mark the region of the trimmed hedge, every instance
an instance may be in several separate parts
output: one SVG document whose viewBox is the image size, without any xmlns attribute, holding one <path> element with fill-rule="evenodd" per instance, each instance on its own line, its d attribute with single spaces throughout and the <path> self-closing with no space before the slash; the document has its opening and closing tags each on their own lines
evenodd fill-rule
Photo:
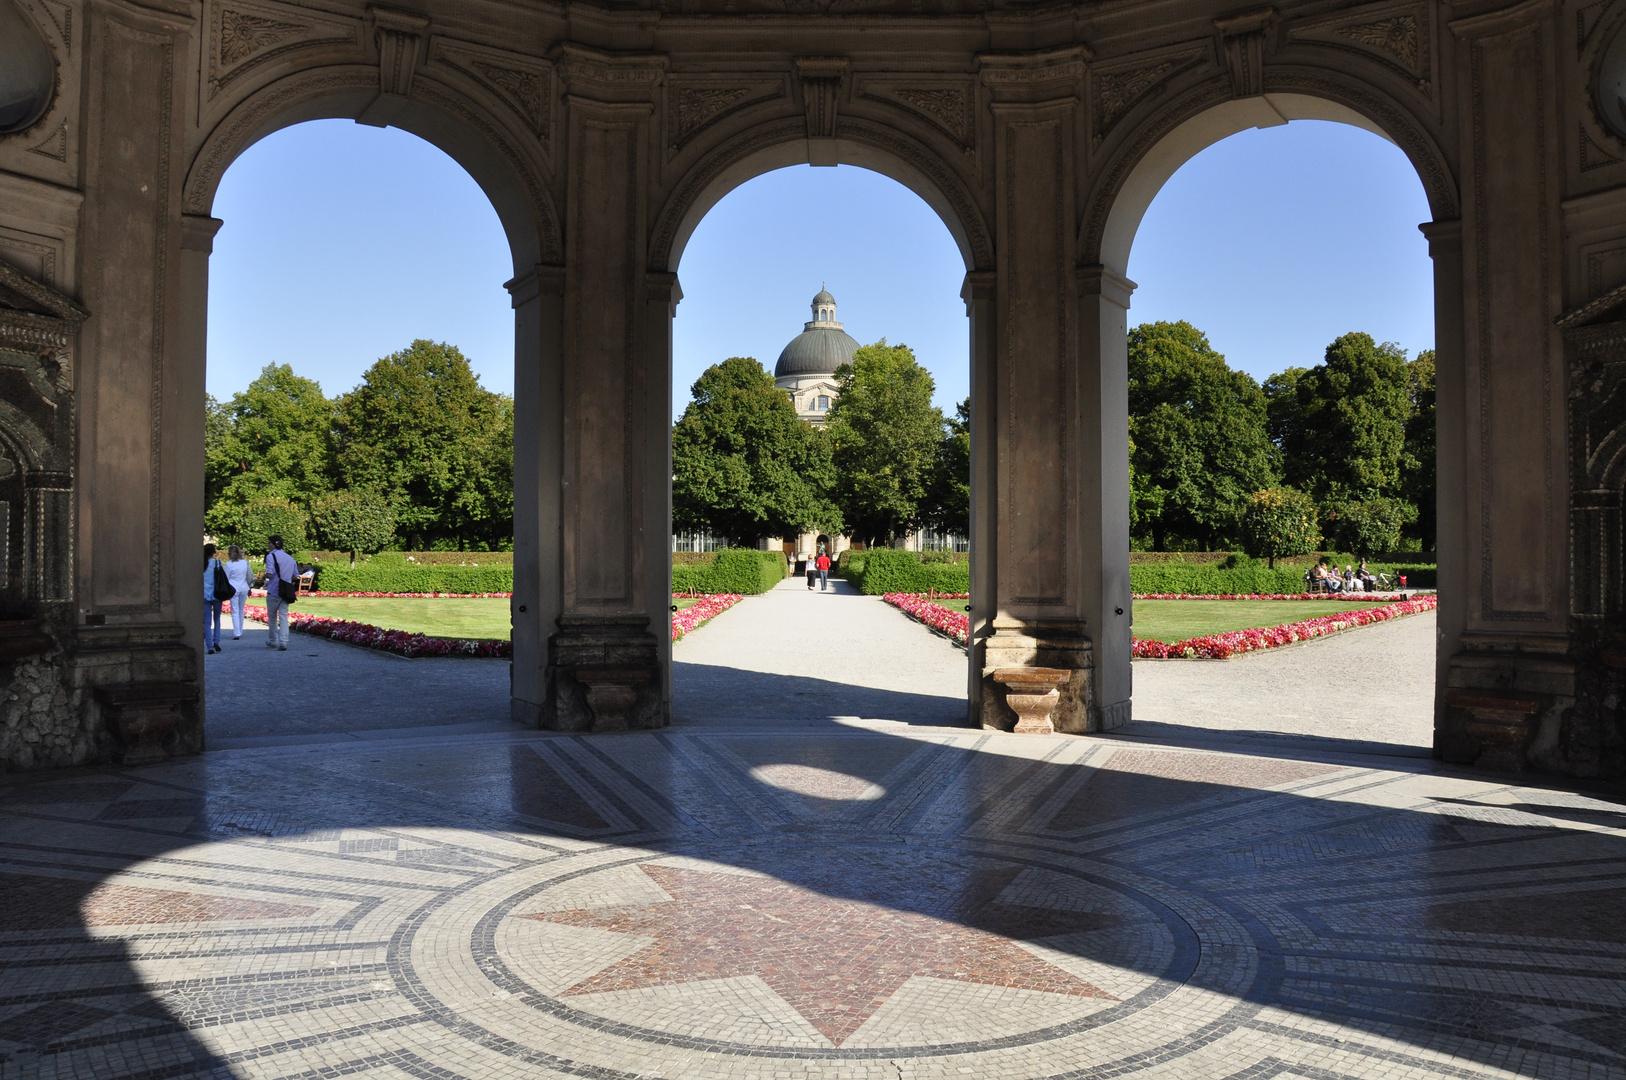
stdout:
<svg viewBox="0 0 1626 1080">
<path fill-rule="evenodd" d="M 1131 589 L 1134 594 L 1181 594 L 1204 595 L 1231 594 L 1281 594 L 1305 592 L 1304 568 L 1279 566 L 1273 570 L 1263 565 L 1225 569 L 1212 565 L 1162 563 L 1130 566 Z M 1408 575 L 1408 588 L 1435 588 L 1437 575 L 1435 566 L 1424 564 L 1368 564 L 1372 569 Z"/>
<path fill-rule="evenodd" d="M 469 566 L 435 566 L 421 567 L 400 563 L 358 563 L 353 569 L 345 562 L 320 564 L 315 583 L 317 591 L 334 592 L 396 592 L 419 593 L 434 592 L 467 593 L 512 592 L 514 578 L 513 565 Z"/>
<path fill-rule="evenodd" d="M 920 553 L 889 549 L 875 549 L 861 552 L 843 551 L 837 567 L 837 574 L 850 582 L 866 595 L 881 595 L 889 593 L 965 593 L 969 591 L 969 562 L 922 561 Z"/>
<path fill-rule="evenodd" d="M 672 592 L 677 593 L 737 593 L 747 595 L 760 594 L 772 588 L 785 578 L 786 560 L 781 552 L 746 549 L 726 549 L 715 553 L 715 558 L 704 564 L 674 564 L 672 568 Z"/>
</svg>

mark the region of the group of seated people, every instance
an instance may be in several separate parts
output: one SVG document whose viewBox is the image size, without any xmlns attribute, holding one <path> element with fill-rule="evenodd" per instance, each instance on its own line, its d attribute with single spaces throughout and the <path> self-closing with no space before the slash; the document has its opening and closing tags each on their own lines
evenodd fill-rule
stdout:
<svg viewBox="0 0 1626 1080">
<path fill-rule="evenodd" d="M 1341 574 L 1336 564 L 1331 564 L 1323 557 L 1312 569 L 1308 575 L 1311 592 L 1325 591 L 1331 593 L 1363 591 L 1373 591 L 1376 586 L 1376 580 L 1363 558 L 1358 567 L 1346 565 Z"/>
</svg>

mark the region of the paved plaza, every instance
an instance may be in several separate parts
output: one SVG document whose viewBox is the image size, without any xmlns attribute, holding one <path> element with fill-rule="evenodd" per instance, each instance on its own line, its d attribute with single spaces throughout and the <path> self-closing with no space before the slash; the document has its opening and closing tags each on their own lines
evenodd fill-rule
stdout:
<svg viewBox="0 0 1626 1080">
<path fill-rule="evenodd" d="M 0 1075 L 7 1077 L 685 1077 L 1298 1077 L 1626 1076 L 1626 810 L 1590 795 L 1443 771 L 1426 762 L 1311 762 L 1063 738 L 833 721 L 787 729 L 746 723 L 598 737 L 513 733 L 229 750 L 160 766 L 32 777 L 0 787 Z"/>
<path fill-rule="evenodd" d="M 875 600 L 847 593 L 809 596 L 798 583 L 744 603 L 675 647 L 679 723 L 658 732 L 574 736 L 522 730 L 485 715 L 494 664 L 408 661 L 296 636 L 287 654 L 252 643 L 210 659 L 212 725 L 249 724 L 276 669 L 294 663 L 334 681 L 332 701 L 358 715 L 331 716 L 316 696 L 296 698 L 307 718 L 196 758 L 141 768 L 89 769 L 0 780 L 0 1079 L 133 1077 L 716 1078 L 1186 1077 L 1237 1080 L 1522 1076 L 1626 1078 L 1626 805 L 1600 791 L 1452 770 L 1376 742 L 1200 729 L 1227 744 L 1198 745 L 1193 724 L 1143 722 L 1106 736 L 1018 736 L 952 727 L 963 707 L 963 653 Z M 1233 711 L 1274 707 L 1268 689 L 1250 706 L 1246 687 L 1272 670 L 1256 656 L 1238 663 L 1136 665 L 1137 685 L 1201 676 L 1201 701 L 1233 699 Z M 1282 651 L 1283 671 L 1368 654 L 1402 656 L 1430 626 L 1415 618 Z M 860 658 L 834 646 L 844 632 L 863 645 Z"/>
</svg>

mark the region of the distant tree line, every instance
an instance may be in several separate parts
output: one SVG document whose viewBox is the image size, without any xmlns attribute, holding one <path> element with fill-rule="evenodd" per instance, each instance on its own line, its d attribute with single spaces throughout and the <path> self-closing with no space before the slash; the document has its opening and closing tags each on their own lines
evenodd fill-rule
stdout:
<svg viewBox="0 0 1626 1080">
<path fill-rule="evenodd" d="M 222 540 L 263 552 L 267 534 L 281 533 L 291 550 L 316 546 L 354 553 L 400 548 L 410 550 L 472 550 L 511 548 L 513 529 L 513 399 L 484 389 L 457 348 L 420 339 L 405 349 L 376 361 L 355 389 L 330 400 L 316 382 L 296 375 L 288 364 L 267 366 L 247 388 L 224 403 L 207 399 L 205 528 Z"/>
<path fill-rule="evenodd" d="M 673 429 L 673 527 L 678 531 L 708 530 L 743 546 L 765 537 L 792 536 L 809 531 L 843 533 L 864 543 L 884 545 L 925 526 L 964 536 L 969 526 L 969 401 L 950 420 L 932 402 L 935 382 L 906 345 L 888 345 L 884 339 L 858 349 L 851 362 L 837 369 L 838 396 L 822 429 L 800 419 L 787 395 L 755 358 L 733 357 L 707 369 L 692 387 L 693 398 Z"/>
<path fill-rule="evenodd" d="M 1318 544 L 1363 555 L 1398 549 L 1406 539 L 1429 551 L 1435 545 L 1435 364 L 1431 349 L 1409 360 L 1404 349 L 1355 331 L 1328 344 L 1320 365 L 1290 368 L 1260 383 L 1230 367 L 1199 330 L 1184 321 L 1143 324 L 1130 332 L 1128 345 L 1131 461 L 1131 531 L 1136 546 L 1153 550 L 1212 550 L 1239 547 L 1259 557 L 1271 558 L 1314 550 Z"/>
<path fill-rule="evenodd" d="M 1187 322 L 1156 322 L 1135 327 L 1128 339 L 1131 529 L 1134 546 L 1154 550 L 1242 549 L 1264 559 L 1299 554 L 1323 544 L 1361 555 L 1396 549 L 1406 542 L 1433 549 L 1435 494 L 1434 353 L 1426 350 L 1411 360 L 1402 348 L 1357 331 L 1331 342 L 1318 366 L 1285 370 L 1260 384 L 1228 365 L 1203 334 Z M 740 543 L 810 531 L 841 532 L 871 544 L 885 544 L 922 526 L 969 534 L 970 423 L 969 400 L 949 419 L 931 403 L 934 383 L 908 348 L 883 342 L 862 347 L 836 374 L 840 392 L 823 430 L 800 420 L 789 400 L 755 359 L 734 357 L 707 370 L 693 386 L 693 399 L 674 428 L 674 529 L 711 531 Z"/>
</svg>

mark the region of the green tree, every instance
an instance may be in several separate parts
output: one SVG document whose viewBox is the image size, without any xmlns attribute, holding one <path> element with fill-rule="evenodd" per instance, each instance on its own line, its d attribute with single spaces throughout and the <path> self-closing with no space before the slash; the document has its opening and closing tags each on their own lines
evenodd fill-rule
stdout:
<svg viewBox="0 0 1626 1080">
<path fill-rule="evenodd" d="M 1327 347 L 1322 365 L 1274 378 L 1269 408 L 1272 434 L 1281 441 L 1284 479 L 1324 503 L 1399 495 L 1405 461 L 1405 423 L 1410 410 L 1405 352 L 1393 343 L 1377 344 L 1368 333 L 1345 333 Z"/>
<path fill-rule="evenodd" d="M 283 500 L 305 507 L 332 488 L 333 462 L 330 443 L 335 409 L 315 381 L 295 375 L 290 365 L 268 365 L 248 387 L 224 405 L 208 400 L 205 422 L 206 526 L 222 536 L 240 528 L 249 503 L 264 499 Z"/>
<path fill-rule="evenodd" d="M 795 535 L 805 530 L 841 532 L 842 518 L 829 494 L 833 476 L 830 445 L 825 433 L 800 419 L 786 394 L 775 387 L 773 377 L 752 357 L 732 357 L 707 369 L 691 388 L 693 399 L 673 428 L 673 525 L 680 530 L 705 529 L 728 537 L 735 545 L 749 545 L 761 537 Z"/>
<path fill-rule="evenodd" d="M 1170 539 L 1191 539 L 1206 550 L 1233 535 L 1251 494 L 1277 483 L 1279 455 L 1266 430 L 1266 399 L 1259 386 L 1246 374 L 1232 369 L 1198 329 L 1183 321 L 1142 324 L 1130 332 L 1128 343 L 1128 391 L 1131 444 L 1132 514 L 1152 536 L 1154 549 L 1165 550 Z"/>
<path fill-rule="evenodd" d="M 373 492 L 333 492 L 314 501 L 311 510 L 311 522 L 321 542 L 330 549 L 349 553 L 351 566 L 355 564 L 358 554 L 371 554 L 387 549 L 395 537 L 396 517 L 387 500 Z"/>
<path fill-rule="evenodd" d="M 380 359 L 367 372 L 362 383 L 339 400 L 335 426 L 336 464 L 346 488 L 376 491 L 386 499 L 396 515 L 398 537 L 408 546 L 431 548 L 502 547 L 511 542 L 513 529 L 513 399 L 484 389 L 457 347 L 418 339 L 406 349 Z"/>
<path fill-rule="evenodd" d="M 302 508 L 285 499 L 269 498 L 250 501 L 241 511 L 235 530 L 222 537 L 229 543 L 236 543 L 248 553 L 263 555 L 269 548 L 268 538 L 274 535 L 283 537 L 285 550 L 291 553 L 303 550 L 308 546 L 307 527 L 308 516 Z"/>
<path fill-rule="evenodd" d="M 970 453 L 970 401 L 969 397 L 956 407 L 956 416 L 947 419 L 947 430 L 937 449 L 936 461 L 924 516 L 928 524 L 945 533 L 968 537 L 970 532 L 969 505 Z"/>
<path fill-rule="evenodd" d="M 1324 525 L 1328 538 L 1337 550 L 1351 552 L 1363 558 L 1382 552 L 1394 551 L 1397 546 L 1403 526 L 1416 514 L 1411 504 L 1395 498 L 1377 496 L 1363 500 L 1349 500 L 1330 504 L 1325 508 Z"/>
<path fill-rule="evenodd" d="M 836 472 L 836 501 L 846 521 L 849 535 L 870 544 L 886 544 L 920 526 L 947 421 L 932 403 L 935 382 L 906 345 L 889 346 L 885 340 L 857 349 L 852 360 L 836 369 L 839 395 L 829 415 L 828 427 Z"/>
<path fill-rule="evenodd" d="M 1420 541 L 1423 550 L 1435 550 L 1437 545 L 1436 524 L 1437 492 L 1436 469 L 1436 378 L 1434 350 L 1423 350 L 1407 365 L 1409 413 L 1405 426 L 1405 464 L 1402 471 L 1401 496 L 1416 508 L 1417 515 L 1412 532 Z"/>
<path fill-rule="evenodd" d="M 1273 569 L 1275 558 L 1295 556 L 1313 551 L 1321 538 L 1316 506 L 1309 496 L 1295 489 L 1278 487 L 1256 492 L 1249 499 L 1241 517 L 1240 533 L 1245 552 L 1256 558 L 1265 558 Z"/>
</svg>

